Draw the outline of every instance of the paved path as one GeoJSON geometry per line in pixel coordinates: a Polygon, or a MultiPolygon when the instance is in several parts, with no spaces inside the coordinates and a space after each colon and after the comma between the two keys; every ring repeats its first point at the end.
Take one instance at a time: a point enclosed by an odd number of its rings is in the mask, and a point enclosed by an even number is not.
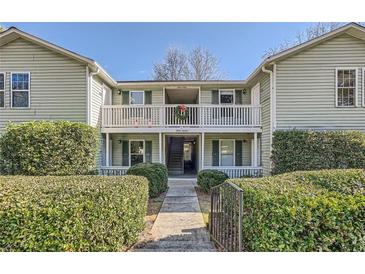
{"type": "Polygon", "coordinates": [[[148,243],[142,248],[137,249],[133,251],[159,251],[163,252],[170,251],[177,251],[181,252],[194,251],[216,251],[213,244],[210,242],[209,235],[204,223],[199,204],[196,192],[194,188],[195,184],[194,180],[189,179],[183,180],[175,180],[171,179],[169,182],[169,188],[160,211],[152,228],[151,233],[154,240],[148,243]]]}

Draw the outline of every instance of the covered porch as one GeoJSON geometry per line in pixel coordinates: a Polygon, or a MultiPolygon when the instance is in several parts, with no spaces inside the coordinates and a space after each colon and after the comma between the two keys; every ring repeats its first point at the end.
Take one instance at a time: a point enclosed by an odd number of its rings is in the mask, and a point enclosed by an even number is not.
{"type": "Polygon", "coordinates": [[[229,177],[234,178],[246,176],[262,176],[261,157],[261,133],[256,132],[246,133],[219,133],[197,132],[189,133],[177,132],[141,133],[108,133],[103,134],[103,138],[100,161],[100,174],[105,175],[124,175],[130,166],[142,162],[156,162],[164,164],[168,167],[169,175],[174,177],[190,175],[195,176],[199,170],[208,169],[213,169],[220,170],[226,173],[229,177]]]}

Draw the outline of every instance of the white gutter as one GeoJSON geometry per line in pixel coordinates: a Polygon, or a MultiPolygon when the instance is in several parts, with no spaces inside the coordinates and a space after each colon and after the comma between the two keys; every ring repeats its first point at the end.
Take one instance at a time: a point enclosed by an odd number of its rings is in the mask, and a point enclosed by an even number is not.
{"type": "Polygon", "coordinates": [[[87,124],[90,125],[91,125],[91,118],[92,108],[91,110],[92,104],[92,99],[93,81],[93,76],[98,75],[100,72],[100,70],[97,66],[97,70],[95,72],[91,72],[89,75],[89,81],[88,98],[88,111],[87,124]]]}
{"type": "Polygon", "coordinates": [[[266,69],[265,66],[262,66],[262,70],[264,73],[268,73],[270,76],[270,121],[271,129],[273,132],[276,128],[276,64],[273,64],[273,71],[266,69]]]}
{"type": "MultiPolygon", "coordinates": [[[[275,131],[276,127],[276,65],[274,62],[273,66],[273,70],[269,70],[265,68],[265,64],[263,67],[262,65],[262,70],[264,73],[268,73],[270,76],[270,158],[271,156],[272,146],[273,132],[275,131]]],[[[271,169],[271,162],[270,160],[270,171],[271,169]]]]}

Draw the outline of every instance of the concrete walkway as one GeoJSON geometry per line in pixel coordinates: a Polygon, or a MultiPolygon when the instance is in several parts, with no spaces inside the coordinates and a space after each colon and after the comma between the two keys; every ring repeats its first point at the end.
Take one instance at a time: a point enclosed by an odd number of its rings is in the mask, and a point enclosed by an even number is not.
{"type": "Polygon", "coordinates": [[[148,252],[157,251],[163,252],[170,251],[184,252],[198,251],[207,252],[216,251],[213,244],[210,242],[209,235],[204,223],[195,189],[195,180],[189,179],[171,179],[169,182],[169,188],[162,206],[151,231],[153,241],[149,242],[145,246],[133,251],[144,251],[148,252]]]}

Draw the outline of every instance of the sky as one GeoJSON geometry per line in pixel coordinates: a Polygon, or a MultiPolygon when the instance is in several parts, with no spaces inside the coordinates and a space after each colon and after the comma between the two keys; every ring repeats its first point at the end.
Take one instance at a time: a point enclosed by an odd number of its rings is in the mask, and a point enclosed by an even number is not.
{"type": "Polygon", "coordinates": [[[229,80],[245,80],[260,63],[263,55],[268,48],[277,46],[284,41],[292,41],[299,32],[304,30],[312,23],[4,23],[0,24],[6,27],[13,26],[60,46],[95,60],[116,80],[150,80],[152,76],[153,63],[161,62],[168,48],[174,46],[187,50],[200,46],[207,48],[218,58],[221,70],[229,80]]]}

